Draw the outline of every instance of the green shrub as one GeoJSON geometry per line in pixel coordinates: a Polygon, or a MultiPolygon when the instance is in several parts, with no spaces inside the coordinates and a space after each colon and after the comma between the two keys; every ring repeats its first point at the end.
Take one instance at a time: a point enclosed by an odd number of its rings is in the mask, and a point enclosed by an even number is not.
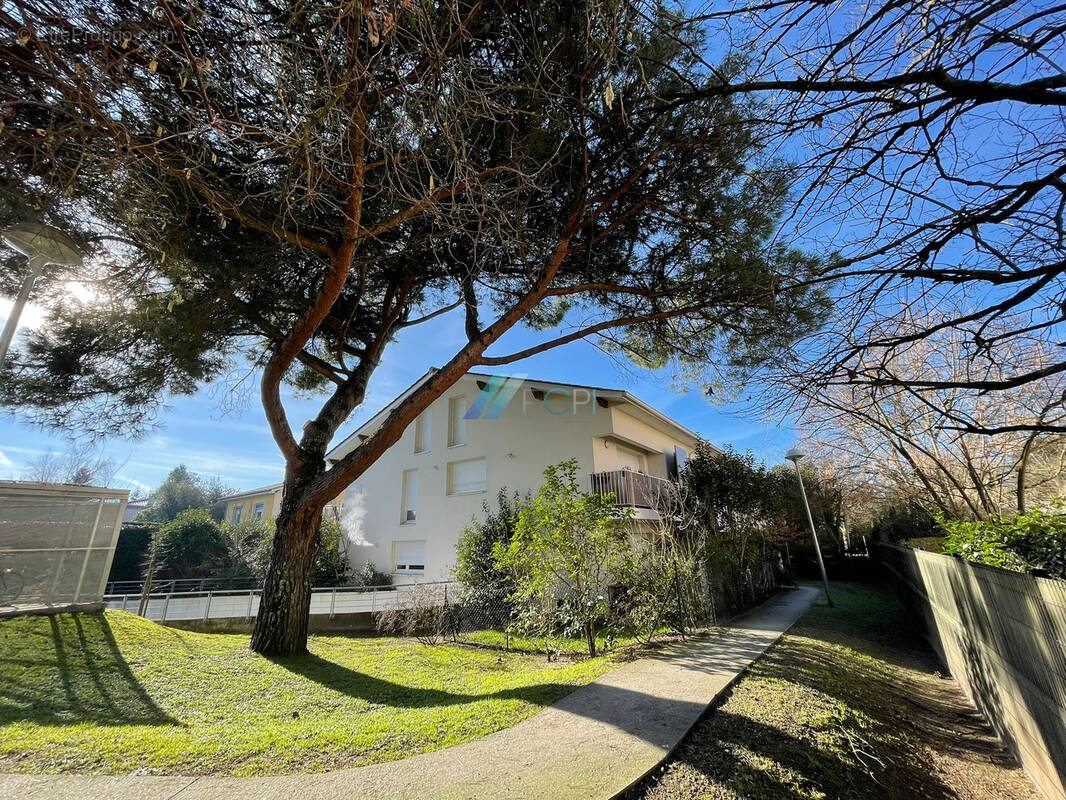
{"type": "Polygon", "coordinates": [[[544,469],[545,481],[536,496],[520,509],[512,538],[508,545],[498,542],[494,545],[494,555],[499,568],[510,573],[517,588],[510,596],[516,607],[518,628],[527,634],[545,636],[560,629],[567,636],[578,633],[584,636],[590,656],[596,656],[596,630],[609,612],[608,586],[622,571],[631,549],[623,522],[632,511],[616,505],[613,495],[588,494],[580,491],[577,478],[577,460],[571,459],[544,469]]]}
{"type": "Polygon", "coordinates": [[[912,502],[891,505],[874,522],[871,529],[871,537],[876,541],[900,542],[911,539],[924,539],[943,536],[940,524],[934,516],[920,504],[912,502]]]}
{"type": "Polygon", "coordinates": [[[680,632],[690,629],[706,618],[708,613],[702,580],[700,556],[682,543],[674,542],[640,547],[625,563],[620,584],[613,587],[615,591],[612,601],[611,616],[615,629],[621,631],[630,630],[639,635],[652,636],[657,630],[664,629],[680,632]]]}
{"type": "Polygon", "coordinates": [[[532,500],[528,492],[524,499],[516,493],[510,497],[505,489],[501,489],[496,498],[496,509],[491,508],[487,501],[483,503],[484,519],[473,519],[461,534],[457,546],[454,578],[462,584],[463,604],[472,608],[495,610],[506,608],[508,604],[507,598],[516,590],[516,584],[510,572],[499,565],[494,554],[496,544],[506,549],[512,540],[520,509],[532,500]]]}
{"type": "Polygon", "coordinates": [[[122,524],[119,535],[110,571],[107,581],[137,581],[143,578],[152,538],[159,525],[154,523],[144,523],[128,522],[122,524]]]}
{"type": "Polygon", "coordinates": [[[902,544],[913,549],[936,553],[944,553],[945,536],[927,536],[903,540],[902,544]]]}
{"type": "Polygon", "coordinates": [[[359,586],[374,587],[384,587],[392,585],[392,577],[389,573],[378,570],[373,561],[367,560],[353,576],[355,584],[359,586]]]}
{"type": "Polygon", "coordinates": [[[1055,577],[1066,578],[1066,515],[1036,511],[995,521],[964,522],[960,521],[941,521],[948,534],[943,547],[943,553],[960,556],[971,561],[1018,571],[1034,568],[1046,570],[1055,577]]]}
{"type": "Polygon", "coordinates": [[[160,527],[155,536],[158,540],[158,557],[165,570],[176,577],[214,577],[228,560],[230,555],[229,539],[205,507],[179,512],[174,520],[160,527]]]}
{"type": "MultiPolygon", "coordinates": [[[[767,470],[750,452],[742,454],[728,448],[723,453],[701,440],[682,472],[682,484],[698,504],[699,525],[703,528],[705,541],[701,548],[708,575],[707,590],[711,613],[739,611],[760,601],[773,590],[777,579],[771,566],[780,562],[779,548],[809,535],[806,516],[794,470],[767,470]]],[[[804,478],[810,488],[812,512],[823,538],[839,541],[838,509],[827,484],[823,487],[816,473],[807,471],[804,478]]]]}
{"type": "Polygon", "coordinates": [[[350,565],[345,554],[341,549],[343,534],[339,521],[331,517],[323,517],[320,526],[315,556],[313,578],[314,585],[323,586],[343,585],[347,582],[350,565]]]}

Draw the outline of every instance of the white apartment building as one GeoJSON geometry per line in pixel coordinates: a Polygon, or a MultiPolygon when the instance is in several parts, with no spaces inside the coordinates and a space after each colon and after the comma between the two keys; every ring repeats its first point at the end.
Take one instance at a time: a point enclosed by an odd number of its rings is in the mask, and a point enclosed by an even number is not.
{"type": "MultiPolygon", "coordinates": [[[[655,496],[657,481],[671,477],[696,445],[697,435],[625,391],[469,372],[426,410],[367,472],[354,482],[343,494],[342,515],[353,538],[348,554],[354,568],[369,560],[399,582],[449,580],[460,533],[481,511],[486,499],[492,507],[499,490],[537,492],[546,466],[575,458],[585,491],[614,491],[619,503],[634,507],[635,526],[655,517],[649,498],[655,496]]],[[[331,450],[326,457],[334,461],[344,456],[383,421],[390,410],[427,379],[430,372],[331,450]]]]}

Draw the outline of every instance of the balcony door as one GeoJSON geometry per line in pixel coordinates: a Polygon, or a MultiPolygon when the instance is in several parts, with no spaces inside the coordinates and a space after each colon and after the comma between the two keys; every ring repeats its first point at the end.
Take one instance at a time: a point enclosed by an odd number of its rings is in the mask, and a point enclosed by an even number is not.
{"type": "Polygon", "coordinates": [[[617,460],[618,468],[638,472],[645,472],[644,459],[643,454],[633,450],[619,446],[617,449],[617,460]]]}

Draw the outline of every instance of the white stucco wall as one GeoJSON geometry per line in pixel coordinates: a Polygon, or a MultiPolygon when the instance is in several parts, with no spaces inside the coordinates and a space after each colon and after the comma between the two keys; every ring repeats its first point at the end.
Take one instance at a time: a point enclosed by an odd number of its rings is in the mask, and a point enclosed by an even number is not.
{"type": "Polygon", "coordinates": [[[354,505],[363,504],[361,532],[365,543],[353,543],[348,553],[355,568],[370,559],[380,570],[394,571],[394,541],[425,540],[425,570],[419,575],[396,575],[397,582],[408,578],[423,581],[448,580],[451,576],[458,536],[475,515],[481,516],[484,501],[494,506],[498,490],[535,491],[541,484],[544,467],[571,458],[576,458],[583,489],[588,489],[590,472],[616,469],[618,443],[632,447],[634,440],[655,452],[647,458],[648,474],[665,475],[665,458],[661,455],[679,445],[691,452],[692,438],[662,430],[625,413],[625,404],[612,402],[607,409],[595,403],[581,389],[570,396],[557,392],[548,395],[547,407],[529,391],[539,384],[528,380],[497,419],[466,420],[466,444],[449,448],[449,399],[464,394],[469,407],[480,391],[475,377],[466,376],[426,411],[431,417],[428,452],[415,453],[415,425],[411,426],[397,443],[344,493],[342,513],[348,519],[354,505]],[[485,457],[487,480],[484,492],[448,496],[447,492],[448,463],[485,457]],[[404,470],[418,469],[416,522],[403,523],[402,485],[404,470]],[[615,438],[619,428],[626,441],[615,438]]]}

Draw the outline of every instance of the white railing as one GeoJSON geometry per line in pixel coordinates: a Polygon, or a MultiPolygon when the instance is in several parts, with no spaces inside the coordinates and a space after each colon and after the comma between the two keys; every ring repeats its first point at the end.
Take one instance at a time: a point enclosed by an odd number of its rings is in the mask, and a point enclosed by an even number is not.
{"type": "MultiPolygon", "coordinates": [[[[177,592],[150,594],[144,617],[159,622],[218,619],[235,619],[252,620],[258,613],[261,589],[196,592],[177,592]]],[[[312,589],[310,615],[327,615],[331,618],[339,614],[368,613],[403,607],[409,595],[416,588],[427,584],[409,584],[389,588],[369,589],[362,587],[329,587],[312,589]]],[[[105,595],[104,602],[107,608],[137,613],[140,601],[140,594],[105,595]]],[[[437,582],[428,585],[435,587],[445,603],[455,592],[450,582],[437,582]]]]}
{"type": "Polygon", "coordinates": [[[673,485],[670,481],[630,470],[615,470],[590,474],[591,491],[600,494],[613,493],[617,505],[655,509],[658,499],[666,492],[672,491],[673,485]]]}

